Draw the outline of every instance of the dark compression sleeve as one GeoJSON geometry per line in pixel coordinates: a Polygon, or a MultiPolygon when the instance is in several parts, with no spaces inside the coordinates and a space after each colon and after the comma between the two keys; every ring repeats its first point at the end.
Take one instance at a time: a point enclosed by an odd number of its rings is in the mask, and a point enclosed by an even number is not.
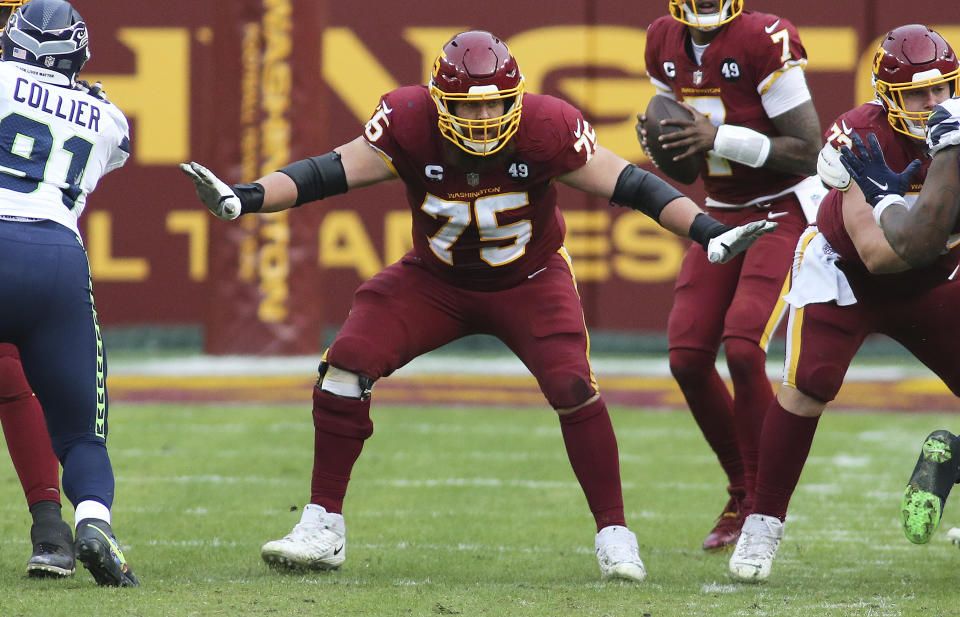
{"type": "Polygon", "coordinates": [[[714,219],[704,212],[696,215],[688,231],[688,236],[694,241],[702,245],[704,250],[708,250],[709,241],[713,238],[733,228],[714,219]]]}
{"type": "Polygon", "coordinates": [[[345,173],[340,154],[334,151],[323,155],[300,160],[290,164],[278,170],[292,179],[297,186],[298,197],[294,207],[310,202],[346,192],[348,188],[345,173]]]}
{"type": "Polygon", "coordinates": [[[262,185],[258,183],[249,183],[245,184],[235,184],[230,187],[240,200],[241,204],[241,214],[255,213],[261,210],[264,198],[264,189],[262,185]]]}
{"type": "Polygon", "coordinates": [[[661,211],[670,202],[685,195],[654,174],[641,169],[633,164],[629,164],[620,173],[611,201],[613,203],[640,211],[658,222],[661,211]]]}

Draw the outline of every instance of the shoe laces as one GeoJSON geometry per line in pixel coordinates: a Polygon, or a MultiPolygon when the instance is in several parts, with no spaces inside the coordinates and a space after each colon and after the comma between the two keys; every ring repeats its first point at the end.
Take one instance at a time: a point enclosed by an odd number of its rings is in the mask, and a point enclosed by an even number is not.
{"type": "Polygon", "coordinates": [[[59,555],[72,556],[72,551],[61,545],[44,541],[34,544],[33,556],[44,555],[59,555]]]}
{"type": "Polygon", "coordinates": [[[608,564],[615,564],[627,562],[640,564],[639,550],[635,542],[631,540],[627,533],[617,533],[612,540],[602,545],[598,551],[598,555],[601,560],[608,564]]]}
{"type": "Polygon", "coordinates": [[[775,556],[781,537],[778,527],[772,521],[760,519],[752,522],[750,529],[743,529],[736,550],[739,558],[750,560],[770,560],[775,556]],[[763,527],[759,529],[755,527],[763,527]]]}
{"type": "Polygon", "coordinates": [[[297,542],[307,543],[316,546],[332,545],[340,538],[341,534],[337,532],[329,522],[323,521],[315,521],[305,522],[301,521],[295,525],[291,532],[284,538],[297,542]]]}

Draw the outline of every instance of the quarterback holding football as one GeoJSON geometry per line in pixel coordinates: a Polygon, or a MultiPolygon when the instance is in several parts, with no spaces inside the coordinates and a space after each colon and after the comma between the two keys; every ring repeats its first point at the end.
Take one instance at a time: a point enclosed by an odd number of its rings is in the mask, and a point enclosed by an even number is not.
{"type": "Polygon", "coordinates": [[[706,212],[731,226],[757,221],[778,221],[778,230],[763,237],[748,253],[718,268],[709,267],[704,250],[695,244],[688,249],[676,281],[674,304],[668,320],[670,367],[692,413],[726,473],[729,498],[716,524],[701,545],[705,551],[724,550],[735,544],[751,500],[763,414],[774,393],[765,372],[767,344],[784,314],[781,292],[789,273],[796,243],[825,191],[815,175],[821,128],[804,75],[807,56],[795,27],[784,17],[744,9],[744,0],[669,0],[668,13],[648,26],[645,54],[646,69],[658,96],[676,100],[689,112],[686,120],[668,106],[658,106],[671,114],[661,119],[662,129],[654,135],[645,129],[646,114],[639,114],[637,132],[647,152],[668,157],[657,162],[665,174],[689,168],[690,158],[698,165],[706,194],[706,212]],[[714,364],[722,343],[733,386],[732,397],[714,364]],[[657,145],[645,143],[650,136],[658,139],[657,145]]]}

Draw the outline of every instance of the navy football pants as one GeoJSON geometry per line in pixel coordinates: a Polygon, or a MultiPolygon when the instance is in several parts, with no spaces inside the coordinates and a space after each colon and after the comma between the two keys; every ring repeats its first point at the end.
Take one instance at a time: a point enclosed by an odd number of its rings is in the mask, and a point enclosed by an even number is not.
{"type": "Polygon", "coordinates": [[[114,493],[114,478],[105,443],[107,428],[106,362],[93,300],[88,260],[80,241],[70,229],[50,221],[30,223],[0,220],[0,342],[10,342],[18,347],[26,377],[43,408],[54,451],[63,466],[62,484],[65,494],[75,506],[81,501],[93,499],[111,507],[114,493]]]}

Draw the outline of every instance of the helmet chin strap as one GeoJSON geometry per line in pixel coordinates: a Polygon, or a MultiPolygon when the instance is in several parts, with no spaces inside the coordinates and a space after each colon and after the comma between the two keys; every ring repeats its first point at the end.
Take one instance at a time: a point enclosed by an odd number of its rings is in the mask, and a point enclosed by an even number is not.
{"type": "Polygon", "coordinates": [[[908,119],[904,119],[904,123],[912,136],[921,139],[926,139],[926,129],[924,126],[920,126],[916,125],[913,121],[908,119]]]}
{"type": "Polygon", "coordinates": [[[726,0],[722,0],[720,10],[715,13],[706,15],[700,15],[691,7],[684,4],[683,9],[687,16],[688,21],[698,23],[697,29],[704,31],[711,31],[720,27],[720,21],[725,19],[730,9],[730,3],[726,0]]]}
{"type": "Polygon", "coordinates": [[[484,154],[496,148],[499,143],[500,139],[484,142],[480,142],[474,141],[461,137],[461,141],[465,146],[478,153],[484,154]]]}

